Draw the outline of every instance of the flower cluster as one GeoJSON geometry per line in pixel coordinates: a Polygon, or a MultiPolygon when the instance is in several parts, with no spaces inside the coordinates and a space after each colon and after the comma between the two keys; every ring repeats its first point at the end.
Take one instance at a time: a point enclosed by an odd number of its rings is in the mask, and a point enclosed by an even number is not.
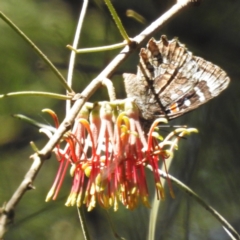
{"type": "MultiPolygon", "coordinates": [[[[119,202],[129,209],[133,209],[137,207],[140,201],[149,208],[148,196],[149,197],[145,170],[145,166],[149,164],[152,167],[156,190],[158,198],[164,198],[164,192],[158,169],[159,161],[162,161],[165,165],[165,161],[173,156],[173,151],[176,147],[180,134],[188,133],[190,130],[185,128],[177,129],[171,133],[164,139],[159,134],[155,127],[160,123],[167,123],[166,119],[157,119],[152,125],[147,135],[143,130],[139,118],[139,110],[133,102],[128,100],[123,102],[116,102],[112,103],[106,102],[97,103],[89,108],[86,106],[82,109],[77,118],[71,132],[66,133],[62,140],[66,141],[64,150],[58,144],[54,150],[59,163],[59,168],[53,185],[47,196],[46,201],[55,200],[57,196],[67,171],[70,166],[70,173],[73,178],[72,188],[65,205],[69,206],[86,204],[89,211],[93,209],[97,203],[103,207],[108,208],[112,207],[117,211],[119,202]]],[[[59,124],[56,114],[50,110],[44,110],[52,115],[57,129],[59,124]]]]}

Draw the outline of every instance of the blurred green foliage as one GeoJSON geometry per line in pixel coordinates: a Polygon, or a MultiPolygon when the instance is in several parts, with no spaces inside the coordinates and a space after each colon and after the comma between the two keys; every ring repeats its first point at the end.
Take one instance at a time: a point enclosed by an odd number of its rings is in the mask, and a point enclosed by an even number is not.
{"type": "MultiPolygon", "coordinates": [[[[223,215],[240,231],[239,205],[240,201],[239,186],[240,182],[239,135],[240,70],[239,65],[240,20],[239,16],[240,2],[236,0],[203,1],[199,7],[190,6],[181,12],[158,32],[155,37],[165,34],[170,38],[177,36],[195,54],[219,65],[228,72],[232,80],[229,88],[217,98],[193,112],[173,121],[173,124],[186,124],[198,128],[200,133],[182,140],[175,158],[171,173],[187,184],[223,215]]],[[[51,108],[63,119],[65,112],[65,102],[37,97],[15,97],[0,100],[0,121],[1,125],[0,144],[0,198],[1,204],[9,199],[24,176],[31,163],[28,157],[33,153],[28,143],[33,140],[40,149],[48,140],[39,134],[38,130],[11,117],[15,113],[21,113],[52,125],[50,117],[41,113],[42,108],[51,108]]],[[[58,200],[45,204],[44,199],[54,179],[58,165],[53,157],[45,163],[34,183],[37,189],[26,194],[17,208],[15,220],[10,226],[5,239],[67,239],[83,239],[75,208],[64,208],[64,203],[70,190],[71,178],[66,178],[58,200]]],[[[70,52],[65,46],[72,43],[81,1],[66,1],[54,0],[42,1],[32,0],[26,1],[6,0],[0,2],[0,10],[22,29],[52,61],[66,77],[70,52]]],[[[31,90],[61,93],[66,92],[55,76],[27,44],[4,22],[0,19],[0,94],[9,92],[31,90]]],[[[175,188],[176,199],[167,198],[161,206],[157,226],[156,239],[216,239],[220,240],[229,239],[219,223],[207,212],[189,197],[175,188]]],[[[100,46],[120,42],[121,38],[103,2],[96,0],[90,3],[83,29],[80,47],[100,46]]],[[[174,1],[146,0],[112,1],[130,36],[136,35],[171,6],[174,1]],[[146,26],[126,17],[126,9],[134,9],[146,19],[146,26]]],[[[150,210],[141,206],[132,213],[122,208],[116,213],[109,211],[119,234],[127,239],[146,239],[150,210]]],[[[108,63],[118,51],[84,54],[77,57],[73,89],[79,93],[108,63]]],[[[103,210],[98,209],[86,214],[91,236],[96,240],[114,239],[103,210]]],[[[135,72],[138,59],[137,52],[119,68],[113,78],[119,99],[125,96],[121,76],[123,72],[135,72]]],[[[106,91],[103,87],[92,97],[92,101],[107,99],[106,91]]],[[[150,180],[151,196],[153,196],[153,181],[150,180]]]]}

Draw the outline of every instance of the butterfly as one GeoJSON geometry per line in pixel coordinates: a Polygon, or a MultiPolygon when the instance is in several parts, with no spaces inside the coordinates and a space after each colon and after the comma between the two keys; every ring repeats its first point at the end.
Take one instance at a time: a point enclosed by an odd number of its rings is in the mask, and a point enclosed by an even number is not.
{"type": "Polygon", "coordinates": [[[127,97],[134,100],[141,112],[141,116],[144,120],[151,121],[159,117],[165,117],[171,119],[178,117],[196,108],[217,96],[229,85],[230,80],[225,71],[218,66],[200,57],[195,56],[176,38],[169,40],[164,34],[158,42],[153,38],[148,42],[147,47],[140,50],[140,61],[137,70],[137,74],[124,73],[123,76],[127,97]]]}

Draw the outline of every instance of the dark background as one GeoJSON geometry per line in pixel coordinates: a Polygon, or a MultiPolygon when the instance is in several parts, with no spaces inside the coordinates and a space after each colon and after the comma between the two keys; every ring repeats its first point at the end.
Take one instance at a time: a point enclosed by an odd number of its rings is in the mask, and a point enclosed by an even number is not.
{"type": "MultiPolygon", "coordinates": [[[[240,88],[239,84],[240,74],[240,0],[205,0],[198,6],[189,6],[176,16],[155,35],[156,40],[164,33],[170,39],[176,36],[195,54],[220,66],[228,73],[232,81],[228,89],[215,99],[200,108],[173,121],[172,124],[182,124],[198,128],[199,134],[189,136],[186,140],[182,140],[174,160],[170,173],[189,186],[218,211],[240,232],[240,158],[240,131],[239,127],[240,103],[240,88]]],[[[33,140],[40,149],[48,140],[31,126],[11,117],[11,114],[20,113],[51,124],[51,119],[40,111],[44,108],[52,108],[61,120],[65,115],[65,105],[63,101],[34,97],[15,97],[0,100],[0,205],[8,201],[32,163],[29,157],[33,152],[28,143],[33,140]]],[[[64,204],[71,187],[71,177],[66,178],[57,201],[45,203],[45,197],[53,182],[58,165],[54,157],[45,163],[34,183],[36,190],[30,192],[25,195],[16,209],[14,221],[4,239],[83,239],[75,206],[67,209],[64,204]]],[[[50,0],[46,1],[28,0],[6,0],[0,2],[0,9],[27,34],[61,71],[66,77],[70,51],[64,47],[72,42],[78,16],[80,11],[81,1],[70,1],[50,0]]],[[[64,93],[64,89],[50,70],[25,42],[4,22],[0,19],[0,94],[15,91],[32,90],[64,93]]],[[[161,205],[157,224],[156,239],[198,239],[225,240],[229,239],[222,227],[211,215],[191,198],[174,187],[176,199],[167,198],[161,205]]],[[[102,0],[90,1],[83,29],[80,46],[88,47],[105,45],[123,41],[102,0]]],[[[129,35],[133,37],[168,9],[175,2],[164,0],[122,0],[113,2],[129,35]],[[142,24],[125,16],[126,9],[133,9],[145,18],[146,23],[142,24]]],[[[136,210],[130,211],[121,207],[117,212],[109,211],[118,233],[126,239],[146,239],[149,219],[149,210],[141,206],[136,210]]],[[[74,90],[79,93],[108,63],[118,51],[84,54],[77,57],[76,69],[74,73],[74,90]]],[[[114,239],[103,209],[98,208],[86,214],[87,222],[92,239],[114,239]]],[[[124,71],[135,73],[138,56],[137,51],[120,67],[112,78],[119,98],[125,97],[121,75],[124,71]]],[[[93,97],[93,101],[107,99],[105,89],[99,89],[93,97]]],[[[149,187],[153,189],[153,183],[149,181],[149,187]]]]}

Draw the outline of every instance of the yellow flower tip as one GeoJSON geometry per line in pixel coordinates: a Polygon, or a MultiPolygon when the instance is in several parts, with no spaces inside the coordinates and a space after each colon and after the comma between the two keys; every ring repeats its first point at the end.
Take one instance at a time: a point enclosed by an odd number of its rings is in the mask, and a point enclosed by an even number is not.
{"type": "Polygon", "coordinates": [[[164,200],[165,198],[165,194],[164,189],[161,184],[162,183],[158,182],[155,184],[157,191],[159,191],[161,199],[164,200]]]}
{"type": "Polygon", "coordinates": [[[94,195],[96,192],[96,188],[94,183],[92,183],[91,186],[90,191],[90,195],[94,195]]]}
{"type": "Polygon", "coordinates": [[[79,123],[83,124],[86,129],[90,129],[90,127],[89,123],[86,119],[82,118],[78,119],[79,123]]]}
{"type": "Polygon", "coordinates": [[[71,206],[69,201],[68,200],[65,204],[66,207],[70,207],[71,206]]]}
{"type": "Polygon", "coordinates": [[[168,123],[167,119],[165,118],[159,118],[155,120],[152,124],[149,130],[149,135],[153,135],[151,134],[155,131],[156,133],[156,130],[155,130],[158,124],[161,123],[168,123]]]}
{"type": "Polygon", "coordinates": [[[76,203],[77,207],[81,207],[82,203],[82,192],[80,192],[77,197],[76,203]]]}
{"type": "Polygon", "coordinates": [[[65,202],[65,206],[70,207],[71,205],[71,193],[67,199],[66,204],[65,202]]]}
{"type": "Polygon", "coordinates": [[[96,187],[95,185],[96,189],[96,193],[97,191],[98,193],[104,191],[106,187],[107,183],[107,180],[104,180],[103,182],[101,174],[99,173],[96,178],[95,181],[96,187]]]}
{"type": "Polygon", "coordinates": [[[164,138],[157,132],[155,131],[152,132],[152,137],[153,137],[159,140],[159,141],[163,141],[164,138]]]}
{"type": "Polygon", "coordinates": [[[125,126],[126,126],[126,129],[129,130],[130,128],[130,119],[128,116],[127,117],[125,112],[122,112],[119,116],[119,121],[123,121],[125,126]]]}
{"type": "Polygon", "coordinates": [[[194,128],[189,128],[186,130],[190,133],[199,133],[198,129],[194,128]]]}
{"type": "Polygon", "coordinates": [[[121,183],[120,186],[120,192],[125,192],[126,186],[125,185],[121,183]]]}
{"type": "Polygon", "coordinates": [[[89,166],[85,166],[85,170],[83,167],[85,175],[88,177],[90,177],[91,172],[92,168],[92,167],[88,165],[89,166]]]}
{"type": "Polygon", "coordinates": [[[91,199],[88,206],[88,211],[90,211],[94,208],[96,207],[96,198],[94,194],[91,198],[91,199]]]}
{"type": "Polygon", "coordinates": [[[134,195],[135,194],[137,190],[136,186],[131,189],[131,194],[134,195]]]}
{"type": "Polygon", "coordinates": [[[169,121],[165,118],[159,118],[155,120],[152,125],[156,126],[160,123],[162,123],[167,124],[168,122],[169,121]]]}
{"type": "MultiPolygon", "coordinates": [[[[178,144],[176,144],[178,143],[174,144],[174,149],[177,150],[178,150],[178,144]]],[[[173,153],[172,151],[172,158],[174,154],[173,153]]]]}
{"type": "Polygon", "coordinates": [[[87,209],[88,212],[92,211],[94,208],[92,205],[89,205],[87,209]]]}
{"type": "Polygon", "coordinates": [[[192,133],[198,133],[198,130],[195,128],[186,128],[188,129],[184,128],[178,128],[173,132],[178,133],[184,134],[182,136],[187,134],[188,135],[192,133]]]}
{"type": "Polygon", "coordinates": [[[44,112],[46,112],[50,114],[51,115],[56,115],[54,111],[50,109],[46,108],[41,110],[43,111],[42,112],[46,113],[44,112]]]}
{"type": "Polygon", "coordinates": [[[45,201],[46,202],[50,201],[55,191],[55,189],[53,186],[48,193],[46,198],[45,201]]]}
{"type": "Polygon", "coordinates": [[[71,165],[70,172],[70,176],[73,177],[75,172],[76,166],[76,164],[72,164],[74,165],[71,165]]]}
{"type": "Polygon", "coordinates": [[[65,204],[65,206],[69,207],[70,206],[74,206],[76,203],[77,197],[77,193],[70,193],[70,194],[65,204]]]}
{"type": "Polygon", "coordinates": [[[145,207],[150,208],[151,208],[151,205],[150,204],[147,196],[143,196],[142,199],[142,201],[145,207]]]}
{"type": "Polygon", "coordinates": [[[114,202],[112,197],[110,197],[109,196],[108,201],[109,206],[113,206],[113,204],[114,202]]]}
{"type": "Polygon", "coordinates": [[[81,168],[84,170],[90,165],[86,162],[84,163],[83,163],[81,168]]]}
{"type": "Polygon", "coordinates": [[[120,127],[121,129],[121,133],[125,133],[125,135],[128,131],[127,127],[125,125],[121,125],[120,127]]]}
{"type": "Polygon", "coordinates": [[[116,212],[117,211],[119,206],[118,203],[117,199],[115,197],[114,202],[114,211],[116,212]]]}

